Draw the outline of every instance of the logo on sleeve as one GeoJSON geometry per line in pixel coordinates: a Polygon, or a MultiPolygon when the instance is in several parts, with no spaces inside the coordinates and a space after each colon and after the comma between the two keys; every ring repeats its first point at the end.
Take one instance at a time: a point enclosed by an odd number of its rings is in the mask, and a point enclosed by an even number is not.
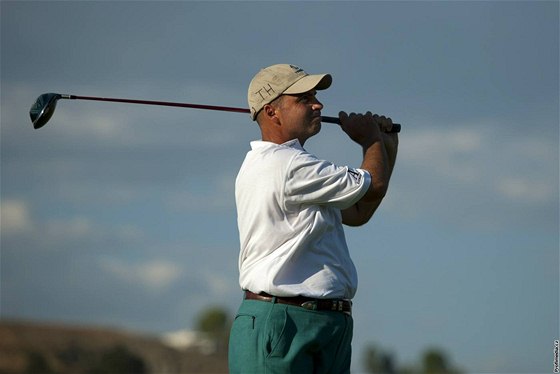
{"type": "Polygon", "coordinates": [[[353,169],[348,169],[348,172],[352,178],[356,181],[356,183],[360,184],[362,179],[362,175],[357,171],[353,169]]]}

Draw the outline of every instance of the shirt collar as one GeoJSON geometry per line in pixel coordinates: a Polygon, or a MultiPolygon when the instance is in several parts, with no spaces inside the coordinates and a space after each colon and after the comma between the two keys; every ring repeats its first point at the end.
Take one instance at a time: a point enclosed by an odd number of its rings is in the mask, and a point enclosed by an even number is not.
{"type": "MultiPolygon", "coordinates": [[[[260,140],[256,140],[251,142],[250,143],[252,149],[262,148],[272,146],[279,146],[278,144],[267,141],[260,140]]],[[[279,145],[298,149],[300,150],[304,150],[298,139],[293,139],[279,145]]]]}

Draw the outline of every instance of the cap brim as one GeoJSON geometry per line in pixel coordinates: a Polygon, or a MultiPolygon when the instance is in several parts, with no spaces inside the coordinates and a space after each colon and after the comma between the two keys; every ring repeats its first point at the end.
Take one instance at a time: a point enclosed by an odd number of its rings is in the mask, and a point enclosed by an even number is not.
{"type": "Polygon", "coordinates": [[[332,76],[329,74],[321,74],[319,75],[309,75],[305,76],[286,89],[283,93],[286,94],[298,94],[306,92],[314,89],[319,90],[323,90],[328,88],[332,83],[332,76]]]}

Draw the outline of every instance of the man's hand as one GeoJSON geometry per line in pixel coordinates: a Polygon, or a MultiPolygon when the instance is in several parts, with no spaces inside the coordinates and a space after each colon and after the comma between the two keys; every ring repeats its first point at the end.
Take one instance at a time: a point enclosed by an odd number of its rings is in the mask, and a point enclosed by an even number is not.
{"type": "Polygon", "coordinates": [[[341,124],[341,128],[351,139],[365,148],[377,141],[381,141],[382,137],[380,127],[376,125],[373,114],[370,111],[365,114],[360,114],[352,113],[349,115],[342,111],[339,113],[339,117],[341,124]]]}
{"type": "MultiPolygon", "coordinates": [[[[381,115],[373,114],[369,111],[365,114],[357,113],[352,113],[349,115],[342,111],[339,114],[342,130],[353,140],[359,144],[367,147],[372,143],[383,138],[384,135],[390,132],[393,126],[392,119],[381,115]]],[[[392,141],[396,141],[398,144],[398,139],[394,136],[392,141]]]]}

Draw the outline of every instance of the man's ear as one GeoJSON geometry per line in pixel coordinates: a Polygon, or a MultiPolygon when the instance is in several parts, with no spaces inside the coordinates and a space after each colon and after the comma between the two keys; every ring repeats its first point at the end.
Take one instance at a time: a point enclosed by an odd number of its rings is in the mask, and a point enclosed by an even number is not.
{"type": "Polygon", "coordinates": [[[275,122],[273,123],[278,123],[278,118],[276,113],[277,109],[273,106],[269,104],[266,104],[263,108],[263,113],[269,120],[275,122]]]}

